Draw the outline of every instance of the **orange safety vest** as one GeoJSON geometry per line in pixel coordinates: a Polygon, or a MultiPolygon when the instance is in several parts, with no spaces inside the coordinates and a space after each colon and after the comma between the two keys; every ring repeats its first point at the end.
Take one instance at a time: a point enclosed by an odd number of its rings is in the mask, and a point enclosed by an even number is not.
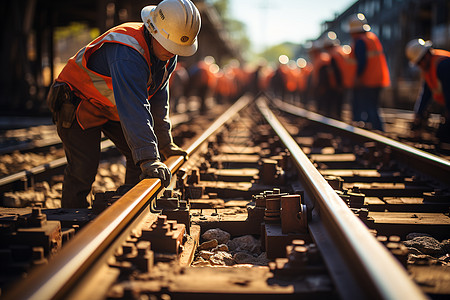
{"type": "Polygon", "coordinates": [[[334,46],[330,48],[329,47],[328,52],[330,55],[336,62],[340,72],[341,72],[342,82],[345,88],[352,88],[353,86],[356,74],[356,64],[354,64],[350,58],[350,54],[345,53],[342,46],[334,46]]]}
{"type": "Polygon", "coordinates": [[[298,88],[299,92],[303,92],[306,90],[307,86],[308,78],[310,75],[313,69],[312,65],[310,63],[306,63],[308,64],[303,68],[300,71],[300,73],[298,77],[298,88]]]}
{"type": "Polygon", "coordinates": [[[329,83],[331,87],[337,87],[337,84],[336,79],[334,75],[330,66],[331,66],[331,58],[329,54],[324,52],[321,52],[313,57],[312,83],[313,87],[317,88],[319,84],[319,77],[320,69],[324,67],[327,67],[327,72],[329,83]]]}
{"type": "Polygon", "coordinates": [[[284,91],[293,92],[297,89],[297,84],[295,74],[293,70],[287,65],[283,64],[282,63],[279,67],[279,71],[280,71],[282,78],[284,91]]]}
{"type": "MultiPolygon", "coordinates": [[[[70,59],[56,80],[60,82],[66,82],[74,93],[81,101],[76,111],[77,121],[83,129],[91,128],[102,125],[109,120],[116,121],[120,120],[115,102],[112,83],[112,78],[97,73],[87,68],[87,62],[89,57],[105,43],[119,43],[130,47],[138,51],[146,60],[150,71],[150,54],[144,34],[144,27],[143,23],[125,23],[111,29],[100,36],[81,49],[70,59]]],[[[148,88],[150,84],[151,76],[149,76],[148,88]]]]}
{"type": "Polygon", "coordinates": [[[432,56],[431,57],[430,68],[423,75],[426,82],[431,91],[436,102],[444,106],[445,106],[445,100],[443,92],[441,83],[437,77],[437,68],[439,64],[442,60],[450,57],[450,52],[444,50],[436,49],[431,49],[432,56]]]}
{"type": "Polygon", "coordinates": [[[289,67],[289,71],[287,80],[286,85],[286,89],[290,92],[294,92],[298,91],[298,83],[300,75],[300,70],[298,67],[292,68],[289,67]]]}
{"type": "MultiPolygon", "coordinates": [[[[384,55],[382,46],[378,38],[374,33],[370,32],[364,32],[366,33],[359,34],[357,39],[362,39],[366,46],[366,58],[367,60],[365,69],[360,77],[362,85],[369,87],[386,87],[390,85],[390,77],[385,55],[384,55]]],[[[354,62],[356,64],[356,58],[353,50],[350,55],[354,62]]],[[[354,43],[351,48],[354,49],[354,43]]]]}

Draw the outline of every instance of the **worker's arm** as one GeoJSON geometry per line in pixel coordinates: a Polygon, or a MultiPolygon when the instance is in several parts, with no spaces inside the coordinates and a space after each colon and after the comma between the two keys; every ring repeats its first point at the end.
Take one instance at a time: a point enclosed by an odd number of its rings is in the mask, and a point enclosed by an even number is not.
{"type": "Polygon", "coordinates": [[[160,158],[154,126],[153,118],[150,112],[147,89],[147,84],[150,74],[148,64],[142,55],[137,51],[130,47],[115,43],[106,43],[90,57],[88,64],[89,68],[99,73],[112,78],[114,96],[120,118],[123,131],[132,152],[133,158],[136,163],[146,160],[154,160],[160,158]]]}
{"type": "Polygon", "coordinates": [[[149,101],[154,121],[154,130],[157,137],[160,149],[165,146],[173,142],[171,131],[171,124],[169,116],[169,77],[174,70],[176,65],[176,56],[167,63],[157,60],[152,62],[152,70],[153,84],[149,91],[150,97],[149,101]]]}
{"type": "Polygon", "coordinates": [[[425,126],[427,119],[428,114],[427,113],[427,108],[432,98],[432,94],[430,89],[424,80],[423,84],[420,92],[415,104],[414,111],[414,118],[413,122],[411,126],[411,130],[415,131],[425,126]]]}
{"type": "Polygon", "coordinates": [[[415,115],[418,116],[423,117],[426,113],[427,108],[432,98],[432,94],[430,89],[424,80],[418,99],[416,101],[414,109],[415,115]]]}
{"type": "Polygon", "coordinates": [[[364,72],[366,68],[367,62],[367,56],[366,45],[363,40],[360,39],[355,42],[355,49],[354,49],[357,62],[357,70],[356,77],[357,79],[361,77],[364,72]]]}
{"type": "Polygon", "coordinates": [[[338,65],[335,59],[331,59],[331,66],[333,73],[334,76],[336,80],[337,87],[342,87],[343,85],[343,81],[342,77],[341,70],[338,65]]]}

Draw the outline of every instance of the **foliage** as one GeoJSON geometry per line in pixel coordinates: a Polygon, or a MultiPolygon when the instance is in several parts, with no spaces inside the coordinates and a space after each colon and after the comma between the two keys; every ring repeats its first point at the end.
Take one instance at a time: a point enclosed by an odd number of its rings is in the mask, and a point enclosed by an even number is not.
{"type": "Polygon", "coordinates": [[[211,5],[216,9],[218,13],[222,18],[223,25],[225,30],[229,33],[230,37],[235,44],[243,55],[245,60],[249,54],[251,43],[246,31],[246,27],[244,23],[231,17],[229,11],[229,0],[210,0],[211,5]]]}
{"type": "Polygon", "coordinates": [[[273,46],[266,49],[260,53],[253,53],[251,50],[251,42],[247,34],[245,24],[242,22],[234,19],[230,16],[229,7],[230,7],[229,0],[207,0],[217,11],[222,18],[225,30],[229,33],[230,37],[239,49],[243,57],[246,61],[253,62],[260,60],[262,58],[271,63],[275,63],[278,61],[278,57],[283,54],[287,55],[290,59],[296,59],[294,57],[297,52],[298,45],[290,43],[285,43],[273,46]]]}
{"type": "Polygon", "coordinates": [[[291,59],[296,59],[296,57],[294,57],[298,45],[290,43],[283,43],[268,48],[259,54],[260,57],[264,58],[267,62],[276,64],[280,55],[285,55],[289,57],[291,59]]]}
{"type": "Polygon", "coordinates": [[[218,14],[222,16],[223,17],[228,17],[229,10],[229,0],[210,0],[210,1],[214,8],[217,10],[218,14]]]}

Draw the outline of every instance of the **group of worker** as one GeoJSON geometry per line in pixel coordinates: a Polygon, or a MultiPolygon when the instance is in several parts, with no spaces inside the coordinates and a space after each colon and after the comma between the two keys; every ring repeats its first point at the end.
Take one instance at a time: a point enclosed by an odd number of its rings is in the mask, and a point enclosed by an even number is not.
{"type": "MultiPolygon", "coordinates": [[[[268,75],[260,68],[251,74],[243,72],[238,66],[227,71],[216,69],[215,76],[205,75],[205,70],[211,72],[214,63],[202,61],[192,69],[180,73],[180,79],[175,76],[182,67],[177,65],[178,56],[192,56],[198,49],[197,37],[201,26],[200,12],[190,0],[163,0],[156,6],[145,6],[141,12],[142,22],[125,23],[112,28],[81,49],[71,58],[50,88],[47,100],[67,157],[67,166],[65,170],[61,204],[63,208],[84,208],[90,206],[89,195],[96,175],[100,159],[100,143],[102,134],[111,139],[126,159],[125,185],[132,187],[144,178],[158,178],[162,186],[167,187],[171,180],[171,172],[163,161],[171,156],[188,156],[187,152],[173,142],[169,114],[169,81],[172,85],[181,84],[187,77],[201,79],[197,87],[204,96],[214,85],[214,93],[218,99],[228,97],[242,88],[255,92],[268,87],[277,77],[276,72],[268,75]]],[[[319,110],[328,115],[339,118],[345,89],[352,89],[353,120],[367,122],[373,129],[384,130],[378,111],[380,90],[390,84],[389,73],[381,45],[375,34],[371,32],[364,15],[358,14],[350,22],[350,30],[353,40],[352,51],[348,55],[335,38],[328,36],[320,50],[316,43],[311,51],[312,65],[303,65],[302,72],[307,74],[319,100],[327,101],[320,104],[319,110]]],[[[407,57],[423,71],[425,83],[420,103],[416,108],[416,123],[420,123],[425,114],[426,106],[432,96],[446,106],[444,115],[449,119],[450,95],[450,53],[432,49],[430,43],[415,39],[407,46],[407,57]]],[[[305,77],[298,82],[289,82],[289,90],[294,91],[299,85],[304,89],[307,85],[305,77]]],[[[448,139],[450,125],[447,121],[440,134],[448,139]]],[[[200,110],[205,111],[204,97],[200,105],[200,110]]],[[[183,88],[179,93],[188,95],[189,91],[183,88]]],[[[187,86],[195,87],[191,81],[187,86]]],[[[172,87],[171,92],[177,93],[172,87]]]]}
{"type": "MultiPolygon", "coordinates": [[[[390,85],[390,74],[382,46],[377,36],[372,32],[371,28],[363,14],[359,13],[350,17],[348,24],[348,30],[352,38],[352,46],[342,45],[334,32],[327,32],[323,37],[312,42],[309,52],[310,62],[292,67],[287,64],[281,64],[272,76],[273,85],[280,89],[273,92],[283,97],[292,92],[300,96],[302,104],[310,107],[310,102],[314,102],[315,109],[322,114],[337,119],[342,119],[342,105],[347,95],[351,103],[352,119],[357,125],[370,129],[384,131],[384,125],[379,110],[380,95],[383,89],[390,85]],[[297,82],[297,87],[292,86],[293,80],[297,82]]],[[[406,56],[411,64],[419,67],[423,78],[423,87],[414,108],[415,115],[412,130],[417,131],[427,120],[427,109],[432,99],[441,104],[443,120],[437,132],[441,147],[450,147],[450,52],[432,48],[432,44],[421,39],[412,39],[405,48],[406,56]]]]}
{"type": "Polygon", "coordinates": [[[207,56],[187,68],[186,68],[179,62],[169,81],[170,101],[171,111],[178,112],[180,103],[182,98],[195,108],[195,103],[197,103],[198,111],[202,114],[206,114],[208,107],[208,100],[213,100],[212,104],[219,104],[230,103],[244,93],[251,84],[253,74],[240,66],[239,60],[231,60],[225,67],[220,67],[212,56],[207,56]]]}
{"type": "Polygon", "coordinates": [[[346,94],[350,94],[352,110],[352,120],[367,128],[382,131],[384,130],[378,107],[380,93],[383,88],[390,85],[390,78],[387,64],[380,41],[370,28],[364,15],[360,13],[351,17],[349,23],[349,31],[353,41],[351,46],[343,46],[334,32],[330,31],[321,38],[313,41],[308,52],[310,61],[289,69],[289,64],[280,64],[276,73],[281,76],[273,75],[274,80],[280,80],[281,84],[275,81],[274,85],[281,86],[284,93],[294,91],[299,95],[301,103],[308,108],[316,109],[320,114],[337,119],[342,119],[343,105],[346,94]],[[296,89],[292,87],[292,78],[296,78],[297,84],[296,89]]]}

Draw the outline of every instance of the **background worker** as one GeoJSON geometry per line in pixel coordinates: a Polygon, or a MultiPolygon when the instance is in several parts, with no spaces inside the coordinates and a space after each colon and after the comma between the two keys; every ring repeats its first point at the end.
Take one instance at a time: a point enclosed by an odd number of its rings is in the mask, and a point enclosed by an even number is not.
{"type": "Polygon", "coordinates": [[[316,40],[312,42],[311,48],[308,51],[313,67],[311,74],[311,79],[309,88],[312,89],[307,93],[311,96],[307,98],[313,98],[316,102],[317,109],[318,113],[328,117],[333,117],[334,112],[333,111],[334,107],[331,102],[333,90],[336,86],[336,82],[331,65],[331,59],[329,54],[323,51],[323,40],[316,40]]]}
{"type": "Polygon", "coordinates": [[[141,10],[142,23],[124,23],[109,30],[80,50],[68,62],[54,83],[47,99],[57,125],[57,131],[62,141],[68,162],[63,183],[62,208],[81,208],[90,206],[87,198],[96,175],[100,156],[100,144],[102,132],[113,141],[119,150],[126,157],[126,169],[125,184],[134,185],[141,179],[147,177],[160,178],[163,186],[170,184],[171,172],[161,160],[161,154],[166,158],[173,155],[185,155],[186,152],[173,143],[169,117],[168,80],[177,63],[177,55],[188,56],[193,55],[198,48],[197,37],[201,22],[198,10],[190,0],[164,0],[156,6],[146,6],[141,10]]]}
{"type": "Polygon", "coordinates": [[[356,66],[350,62],[350,46],[347,50],[341,45],[339,40],[334,32],[330,31],[323,38],[323,43],[324,51],[330,55],[330,64],[337,84],[333,88],[331,95],[332,99],[330,104],[332,107],[331,112],[331,116],[336,119],[341,120],[342,116],[344,98],[348,89],[353,86],[356,66]]]}
{"type": "Polygon", "coordinates": [[[442,113],[444,121],[440,125],[436,135],[439,139],[441,144],[446,150],[450,150],[450,52],[448,51],[432,48],[432,42],[421,39],[413,39],[406,45],[406,56],[413,65],[419,66],[423,80],[422,90],[417,100],[414,108],[415,116],[412,129],[416,131],[426,120],[427,112],[427,108],[433,98],[440,106],[444,108],[442,113]]]}
{"type": "Polygon", "coordinates": [[[207,101],[212,95],[215,88],[216,80],[215,76],[210,70],[212,65],[215,64],[215,59],[211,56],[207,56],[199,61],[188,69],[188,73],[189,79],[186,90],[187,97],[193,96],[197,96],[199,99],[199,110],[201,114],[205,114],[207,111],[207,101]]]}
{"type": "Polygon", "coordinates": [[[351,57],[356,65],[356,73],[353,90],[352,99],[353,120],[357,122],[362,121],[371,124],[372,129],[383,131],[384,127],[379,112],[379,98],[382,88],[386,87],[390,85],[390,76],[386,60],[381,43],[376,35],[371,31],[364,14],[359,13],[350,17],[349,24],[349,29],[353,42],[351,48],[352,48],[351,57]]]}

